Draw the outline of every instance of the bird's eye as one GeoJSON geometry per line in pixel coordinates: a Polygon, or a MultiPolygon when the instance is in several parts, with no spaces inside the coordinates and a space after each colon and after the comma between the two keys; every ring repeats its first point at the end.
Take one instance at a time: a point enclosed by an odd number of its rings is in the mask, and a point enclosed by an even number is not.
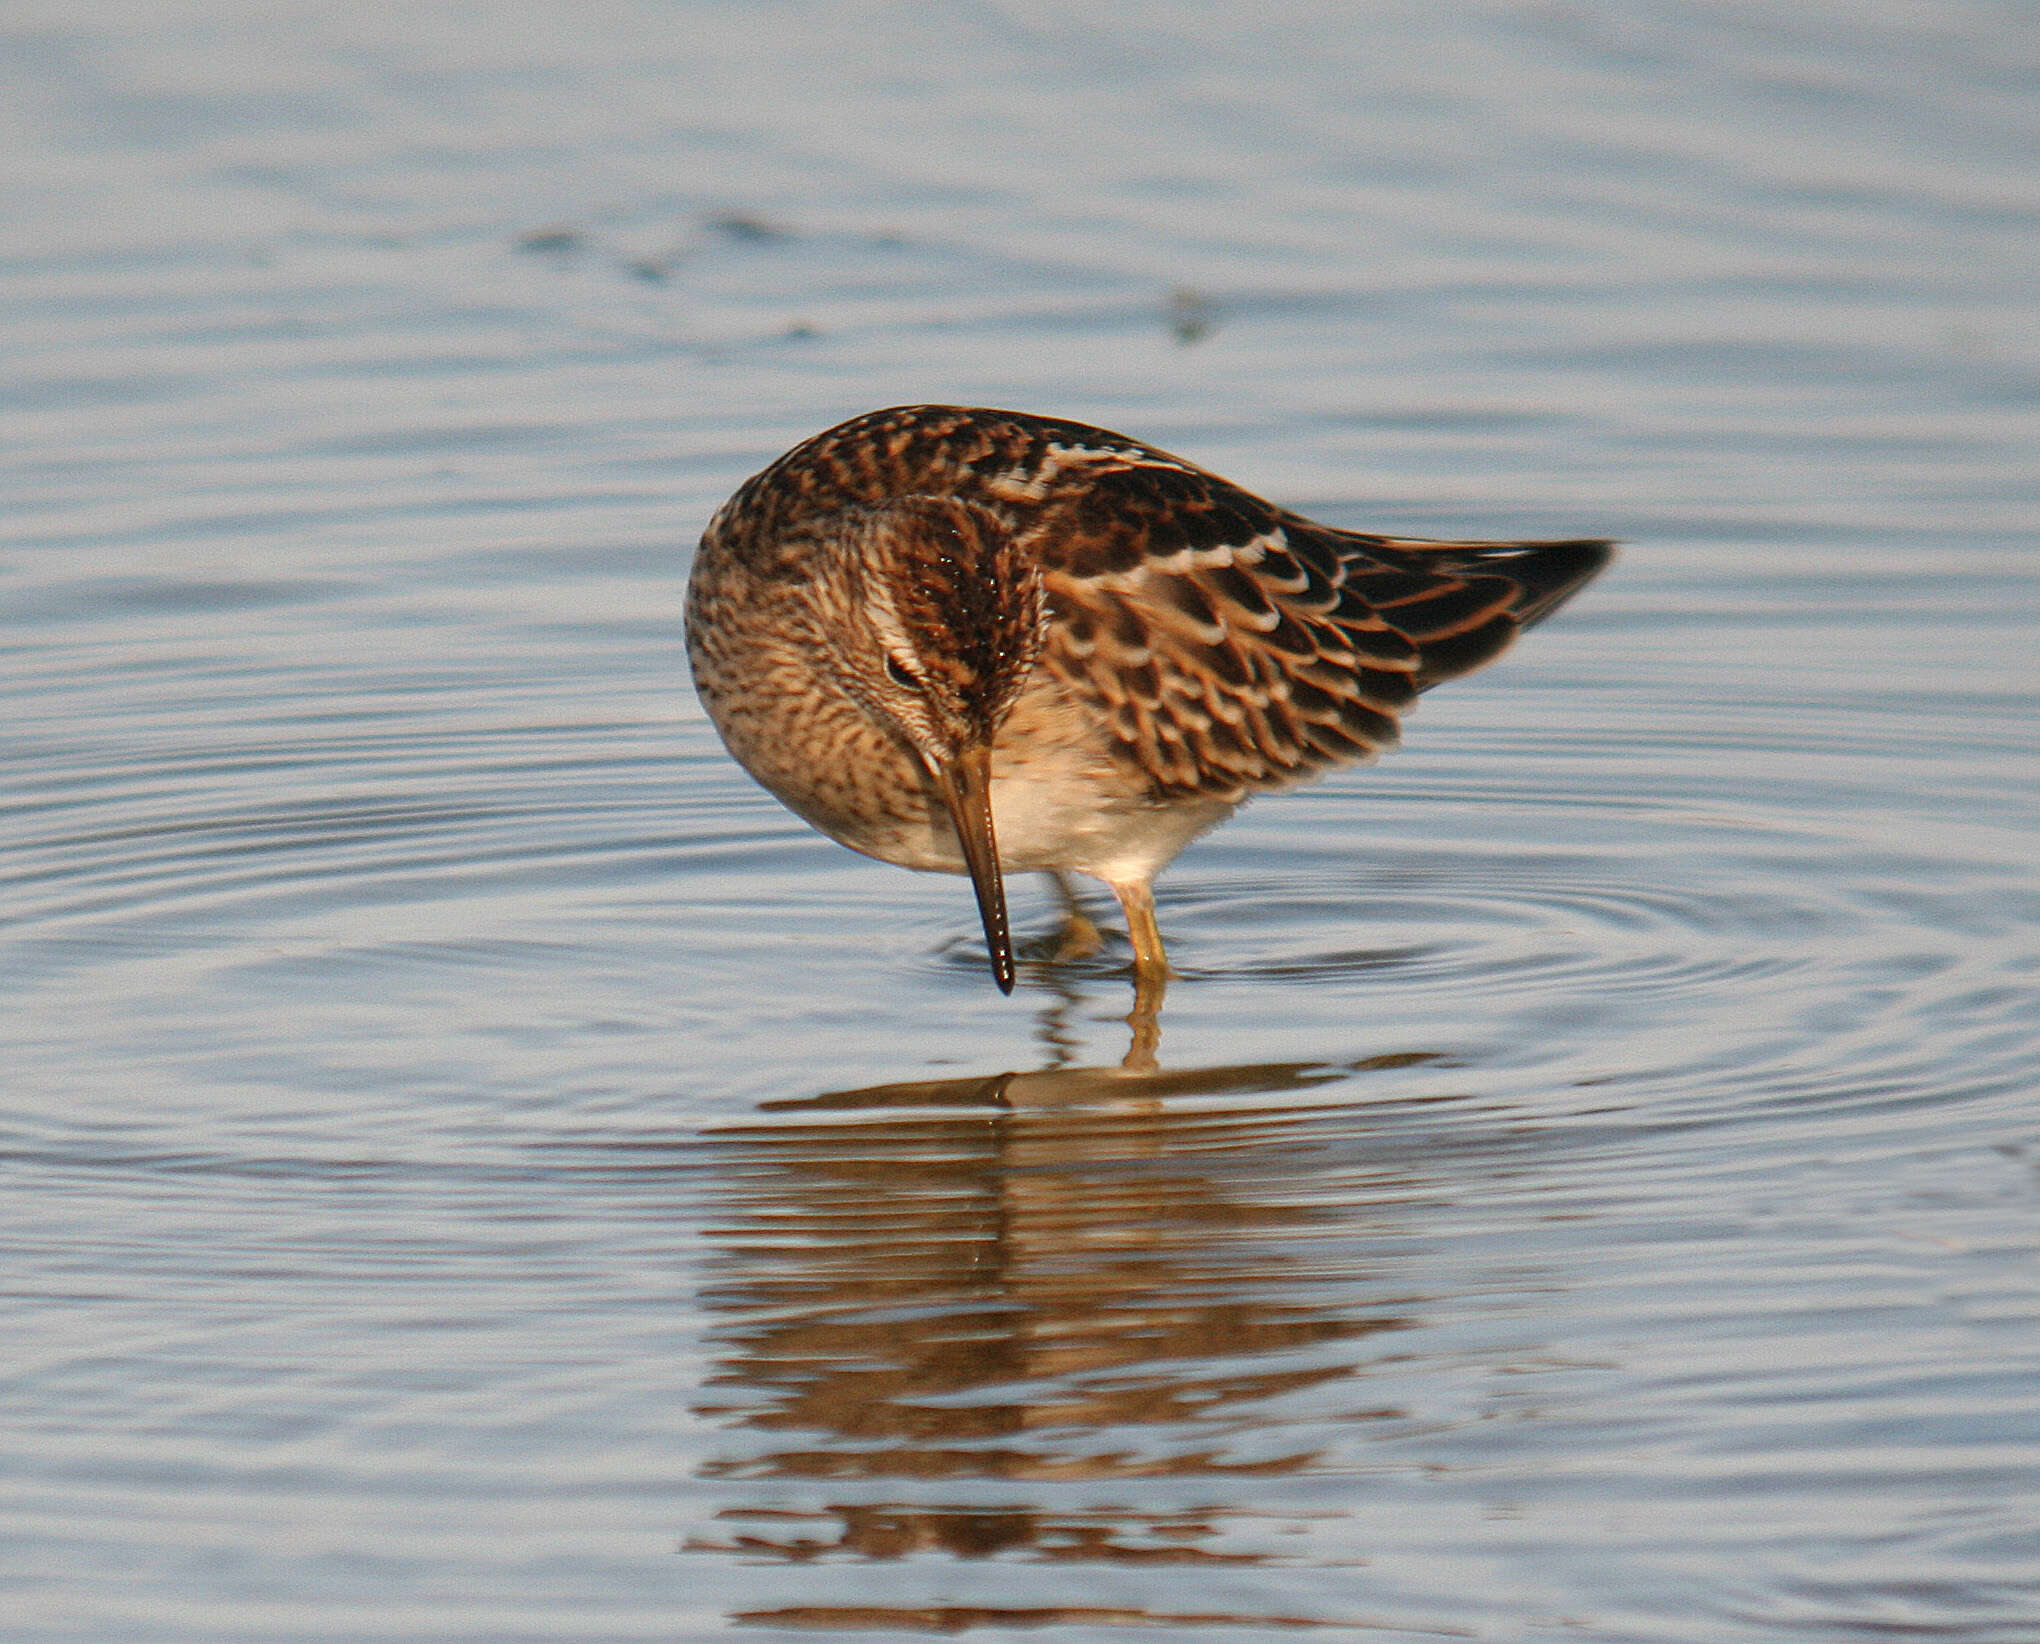
{"type": "Polygon", "coordinates": [[[905,666],[896,655],[888,653],[885,659],[885,668],[890,678],[901,687],[912,689],[918,688],[920,682],[905,666]]]}

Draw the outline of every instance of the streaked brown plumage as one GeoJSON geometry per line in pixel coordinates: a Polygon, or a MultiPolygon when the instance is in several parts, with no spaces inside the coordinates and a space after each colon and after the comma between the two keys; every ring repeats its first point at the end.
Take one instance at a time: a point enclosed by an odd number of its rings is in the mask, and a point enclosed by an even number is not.
{"type": "Polygon", "coordinates": [[[1479,667],[1593,577],[1613,552],[1607,541],[1445,543],[1381,537],[1320,526],[1141,442],[1078,423],[997,410],[915,405],[868,413],[805,441],[741,487],[707,527],[690,580],[687,627],[696,687],[732,754],[772,793],[827,835],[885,861],[972,876],[998,983],[1010,992],[1013,973],[1001,873],[1082,871],[1110,884],[1126,912],[1143,981],[1167,975],[1149,884],[1183,846],[1255,793],[1281,789],[1394,744],[1400,716],[1428,686],[1479,667]]]}

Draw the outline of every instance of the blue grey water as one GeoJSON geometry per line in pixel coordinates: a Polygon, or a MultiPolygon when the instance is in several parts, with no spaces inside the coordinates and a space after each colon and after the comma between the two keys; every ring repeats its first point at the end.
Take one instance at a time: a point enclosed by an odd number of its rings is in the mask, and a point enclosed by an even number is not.
{"type": "MultiPolygon", "coordinates": [[[[390,4],[14,0],[0,22],[0,404],[0,1607],[9,1641],[677,1641],[737,1636],[1698,1641],[2040,1638],[2040,45],[2029,6],[1980,0],[1592,0],[1555,4],[390,4]],[[965,886],[856,859],[785,815],[723,756],[686,683],[679,607],[692,544],[719,499],[792,441],[864,408],[916,399],[1009,405],[1118,427],[1335,523],[1433,535],[1615,534],[1629,545],[1606,578],[1492,669],[1427,697],[1400,753],[1248,810],[1160,882],[1175,961],[1156,1076],[1127,1077],[1125,948],[992,990],[965,886]]],[[[1053,904],[1017,885],[1022,926],[1046,934],[1053,904]]]]}

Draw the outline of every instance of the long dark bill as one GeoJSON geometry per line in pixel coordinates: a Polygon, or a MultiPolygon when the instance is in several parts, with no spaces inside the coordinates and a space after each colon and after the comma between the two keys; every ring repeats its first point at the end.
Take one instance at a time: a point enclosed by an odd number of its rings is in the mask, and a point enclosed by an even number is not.
{"type": "Polygon", "coordinates": [[[994,978],[1002,993],[1011,994],[1015,981],[1015,966],[999,857],[990,802],[990,759],[988,746],[964,750],[953,763],[936,772],[976,895],[994,978]]]}

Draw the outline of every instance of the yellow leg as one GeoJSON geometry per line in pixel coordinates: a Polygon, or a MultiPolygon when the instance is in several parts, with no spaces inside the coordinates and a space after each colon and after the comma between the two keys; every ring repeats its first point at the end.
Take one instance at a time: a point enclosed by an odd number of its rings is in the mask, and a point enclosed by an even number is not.
{"type": "Polygon", "coordinates": [[[1049,876],[1056,886],[1064,911],[1064,921],[1058,936],[1057,945],[1051,957],[1053,962],[1061,963],[1090,958],[1103,948],[1103,940],[1097,926],[1084,911],[1067,876],[1058,870],[1049,870],[1049,876]]]}
{"type": "Polygon", "coordinates": [[[1151,886],[1145,881],[1112,884],[1112,888],[1124,912],[1133,946],[1136,976],[1144,981],[1166,983],[1171,973],[1157,921],[1151,886]]]}
{"type": "Polygon", "coordinates": [[[1127,920],[1135,957],[1135,994],[1133,1011],[1128,1019],[1133,1031],[1132,1043],[1122,1066],[1133,1072],[1154,1072],[1158,1066],[1159,1013],[1171,972],[1158,927],[1151,888],[1145,880],[1111,885],[1127,920]]]}

